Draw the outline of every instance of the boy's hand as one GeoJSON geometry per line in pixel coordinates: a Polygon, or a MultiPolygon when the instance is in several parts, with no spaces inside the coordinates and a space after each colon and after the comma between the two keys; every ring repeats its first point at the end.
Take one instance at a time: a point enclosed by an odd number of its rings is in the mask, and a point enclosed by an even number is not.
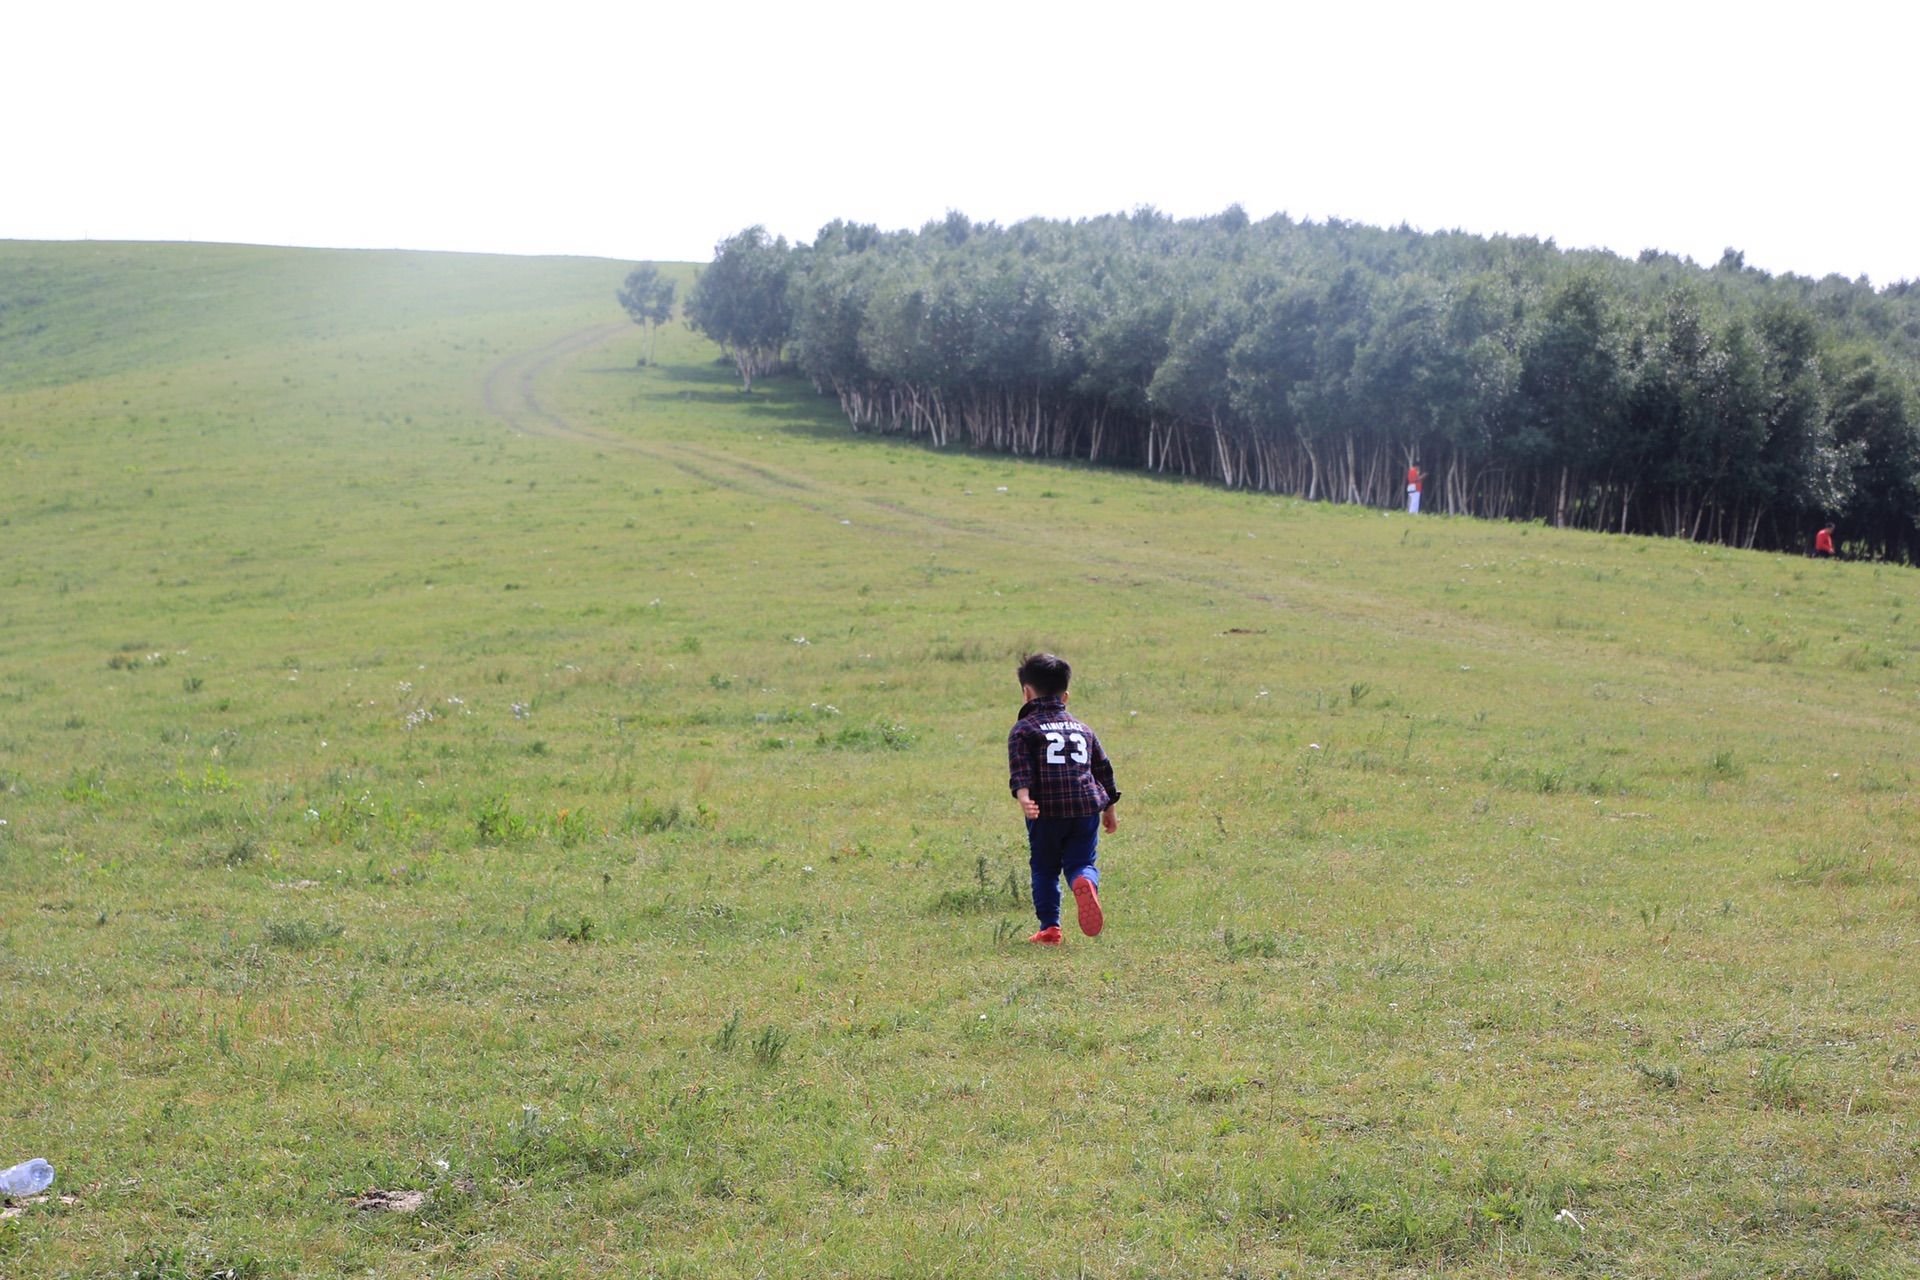
{"type": "Polygon", "coordinates": [[[1106,833],[1111,834],[1117,831],[1117,815],[1115,809],[1110,806],[1102,812],[1103,828],[1106,833]]]}
{"type": "Polygon", "coordinates": [[[1025,817],[1029,819],[1037,819],[1040,815],[1040,808],[1036,801],[1025,795],[1018,797],[1018,801],[1025,817]]]}

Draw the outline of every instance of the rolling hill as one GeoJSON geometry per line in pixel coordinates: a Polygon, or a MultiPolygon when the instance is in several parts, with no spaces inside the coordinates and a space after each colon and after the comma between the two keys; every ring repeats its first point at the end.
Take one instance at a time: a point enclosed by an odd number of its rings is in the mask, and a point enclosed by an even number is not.
{"type": "Polygon", "coordinates": [[[615,303],[616,262],[180,246],[0,244],[0,582],[0,1164],[45,1155],[64,1194],[0,1223],[0,1275],[1577,1275],[1912,1274],[1920,1076],[1911,963],[1920,932],[1911,765],[1920,628],[1912,570],[1239,494],[1145,475],[850,436],[834,403],[792,378],[741,395],[713,346],[673,326],[651,368],[615,303]],[[1073,704],[1115,755],[1122,827],[1101,844],[1108,931],[1031,949],[1023,834],[1004,782],[1018,656],[1042,646],[1074,662],[1073,704]]]}

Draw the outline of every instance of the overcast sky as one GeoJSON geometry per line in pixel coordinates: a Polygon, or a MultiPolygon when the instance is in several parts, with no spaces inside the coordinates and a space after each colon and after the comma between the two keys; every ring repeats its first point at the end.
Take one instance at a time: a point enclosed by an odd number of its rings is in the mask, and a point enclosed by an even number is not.
{"type": "Polygon", "coordinates": [[[1326,3],[904,3],[512,3],[101,3],[25,0],[3,23],[9,49],[0,83],[0,239],[179,239],[707,260],[715,241],[751,223],[804,240],[832,217],[912,228],[956,208],[979,220],[1084,217],[1149,204],[1184,218],[1240,203],[1249,213],[1524,234],[1631,255],[1652,246],[1710,263],[1729,245],[1767,271],[1920,279],[1912,56],[1920,37],[1920,9],[1903,0],[1801,4],[1326,3]]]}

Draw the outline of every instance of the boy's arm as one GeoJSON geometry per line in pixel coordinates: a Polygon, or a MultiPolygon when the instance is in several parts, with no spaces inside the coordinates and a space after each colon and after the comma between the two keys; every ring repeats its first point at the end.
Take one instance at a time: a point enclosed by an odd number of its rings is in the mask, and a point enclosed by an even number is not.
{"type": "Polygon", "coordinates": [[[1104,831],[1110,834],[1117,831],[1118,823],[1114,805],[1120,797],[1110,760],[1095,733],[1093,741],[1091,772],[1094,778],[1105,791],[1108,797],[1108,803],[1101,815],[1104,831]]]}
{"type": "Polygon", "coordinates": [[[1017,723],[1008,738],[1009,768],[1009,788],[1027,818],[1038,818],[1039,808],[1029,795],[1034,782],[1032,756],[1023,738],[1020,727],[1017,723]]]}
{"type": "Polygon", "coordinates": [[[1093,749],[1090,770],[1095,780],[1102,786],[1109,797],[1108,812],[1121,795],[1115,780],[1112,764],[1096,734],[1093,738],[1093,749]]]}

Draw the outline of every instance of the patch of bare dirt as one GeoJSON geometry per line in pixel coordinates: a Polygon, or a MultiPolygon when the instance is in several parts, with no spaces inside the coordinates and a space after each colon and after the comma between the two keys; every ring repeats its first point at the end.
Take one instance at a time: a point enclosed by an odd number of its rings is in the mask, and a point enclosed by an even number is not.
{"type": "Polygon", "coordinates": [[[69,1207],[77,1206],[82,1203],[78,1196],[64,1194],[56,1195],[51,1192],[44,1192],[39,1194],[15,1199],[0,1199],[0,1220],[6,1220],[18,1217],[25,1213],[28,1207],[51,1203],[69,1207]]]}
{"type": "Polygon", "coordinates": [[[425,1206],[429,1198],[428,1194],[422,1191],[401,1189],[391,1190],[372,1188],[352,1198],[349,1203],[355,1211],[370,1213],[416,1213],[425,1206]]]}

